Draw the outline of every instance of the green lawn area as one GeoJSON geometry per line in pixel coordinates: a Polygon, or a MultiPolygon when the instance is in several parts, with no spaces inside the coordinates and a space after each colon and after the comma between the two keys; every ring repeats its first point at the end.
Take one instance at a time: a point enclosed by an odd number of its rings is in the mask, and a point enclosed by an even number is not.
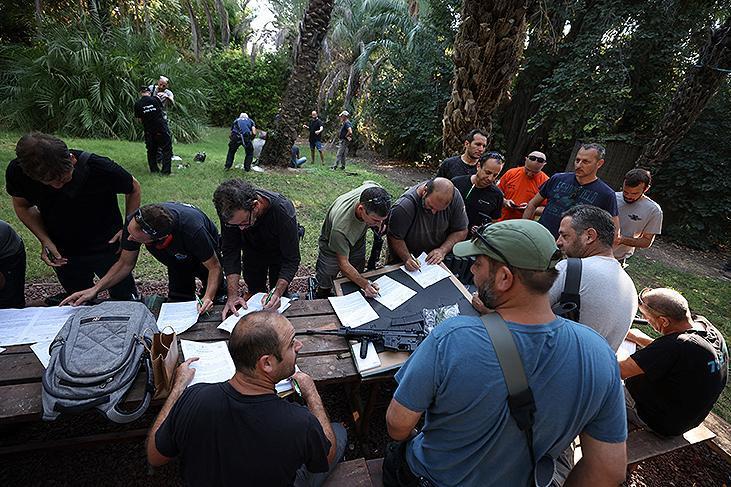
{"type": "MultiPolygon", "coordinates": [[[[230,177],[241,176],[258,186],[283,193],[294,202],[300,223],[307,229],[302,248],[302,264],[313,268],[317,253],[316,242],[326,210],[336,197],[370,179],[379,182],[396,198],[404,189],[397,184],[361,165],[350,163],[347,172],[329,170],[334,158],[334,152],[326,153],[326,165],[307,163],[302,170],[267,169],[265,173],[245,173],[238,168],[226,173],[223,168],[227,149],[228,129],[214,128],[199,142],[191,144],[176,144],[173,151],[191,166],[180,170],[174,160],[172,177],[164,177],[150,174],[147,167],[144,143],[122,141],[69,138],[65,140],[70,148],[77,148],[108,156],[131,172],[139,181],[142,187],[142,204],[176,200],[201,207],[218,224],[212,201],[213,191],[220,182],[230,177]],[[197,151],[205,151],[208,155],[205,163],[192,162],[197,151]],[[357,176],[347,174],[356,171],[357,176]]],[[[628,270],[639,290],[647,286],[666,286],[675,288],[685,295],[696,312],[704,315],[721,330],[725,337],[731,338],[731,282],[717,278],[687,274],[640,256],[633,257],[628,270]]],[[[28,252],[27,280],[54,279],[52,270],[40,260],[40,250],[37,239],[17,220],[8,195],[0,198],[0,219],[7,221],[23,236],[28,252]]],[[[165,272],[162,266],[143,251],[135,273],[137,278],[164,279],[165,272]]],[[[3,175],[8,162],[14,157],[14,148],[20,134],[12,132],[0,132],[0,166],[3,175]]],[[[731,420],[731,389],[727,389],[714,410],[727,420],[731,420]]],[[[240,148],[236,160],[239,165],[245,152],[240,148]]],[[[301,146],[301,153],[309,157],[309,147],[301,146]]],[[[125,203],[120,196],[120,208],[125,203]]],[[[4,176],[2,182],[4,194],[4,176]]]]}

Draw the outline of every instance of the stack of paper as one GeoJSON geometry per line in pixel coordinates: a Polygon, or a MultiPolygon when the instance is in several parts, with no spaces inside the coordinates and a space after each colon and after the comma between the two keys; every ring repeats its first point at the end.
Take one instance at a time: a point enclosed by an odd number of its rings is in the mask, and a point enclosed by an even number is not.
{"type": "Polygon", "coordinates": [[[616,353],[617,359],[621,361],[626,359],[630,357],[637,349],[636,343],[630,341],[625,339],[620,345],[620,346],[616,353]]]}
{"type": "Polygon", "coordinates": [[[165,327],[172,327],[176,334],[180,334],[184,332],[194,325],[198,321],[199,315],[196,301],[187,301],[189,302],[163,303],[157,321],[158,329],[165,334],[165,327]]]}
{"type": "MultiPolygon", "coordinates": [[[[246,315],[256,311],[260,311],[264,308],[261,303],[262,299],[265,299],[266,293],[256,293],[247,300],[247,309],[239,308],[237,316],[233,314],[226,318],[217,328],[224,330],[230,333],[241,318],[246,315]]],[[[280,305],[276,312],[282,313],[291,306],[290,298],[282,297],[280,300],[280,305]]]]}
{"type": "Polygon", "coordinates": [[[54,338],[70,316],[74,315],[82,307],[63,306],[65,307],[32,307],[21,309],[0,309],[0,346],[9,346],[35,343],[42,341],[48,341],[54,338]]]}
{"type": "Polygon", "coordinates": [[[349,327],[356,327],[377,319],[378,315],[359,292],[355,292],[344,296],[327,297],[331,304],[342,325],[349,327]]]}
{"type": "Polygon", "coordinates": [[[354,358],[357,371],[360,373],[377,368],[381,366],[381,361],[373,343],[368,341],[368,351],[366,356],[363,360],[360,356],[360,351],[363,343],[356,341],[350,341],[351,353],[354,358]]]}
{"type": "Polygon", "coordinates": [[[375,299],[390,310],[394,310],[412,297],[417,294],[417,293],[408,287],[389,277],[384,275],[375,281],[379,289],[379,295],[375,299]]]}
{"type": "Polygon", "coordinates": [[[417,259],[420,265],[420,269],[413,271],[408,271],[405,266],[401,266],[401,269],[414,279],[422,288],[426,288],[447,277],[450,277],[451,274],[440,265],[431,265],[426,262],[427,253],[422,253],[417,259]]]}

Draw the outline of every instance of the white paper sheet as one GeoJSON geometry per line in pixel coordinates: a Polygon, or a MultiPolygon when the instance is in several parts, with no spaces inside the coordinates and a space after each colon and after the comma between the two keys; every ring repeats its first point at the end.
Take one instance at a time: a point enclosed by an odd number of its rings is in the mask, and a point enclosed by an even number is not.
{"type": "Polygon", "coordinates": [[[235,374],[235,366],[228,350],[227,343],[223,341],[213,342],[198,342],[180,339],[180,343],[183,355],[186,360],[193,357],[199,357],[199,359],[191,364],[191,367],[197,370],[190,385],[198,383],[217,383],[229,380],[235,374]]]}
{"type": "Polygon", "coordinates": [[[82,307],[63,306],[65,307],[32,307],[21,309],[0,309],[0,346],[6,346],[20,345],[52,340],[70,316],[74,315],[82,307]]]}
{"type": "MultiPolygon", "coordinates": [[[[266,295],[265,293],[257,293],[249,298],[247,301],[247,309],[239,308],[238,312],[238,316],[232,314],[223,321],[217,328],[231,333],[234,327],[242,317],[255,311],[261,311],[263,308],[261,301],[266,295]]],[[[280,305],[277,311],[278,313],[282,313],[291,306],[290,299],[283,296],[280,300],[280,305]]]]}
{"type": "Polygon", "coordinates": [[[373,343],[369,341],[368,344],[368,350],[365,360],[360,357],[361,342],[351,341],[352,354],[356,363],[356,367],[359,372],[370,370],[381,366],[381,362],[377,352],[373,343]]]}
{"type": "Polygon", "coordinates": [[[376,296],[375,299],[390,310],[394,310],[418,293],[415,291],[395,280],[385,275],[374,281],[377,285],[378,284],[380,296],[376,296]]]}
{"type": "MultiPolygon", "coordinates": [[[[292,381],[292,377],[285,379],[278,382],[275,386],[276,393],[280,395],[286,392],[295,390],[292,381]]],[[[300,371],[299,367],[295,363],[295,372],[300,371]]]]}
{"type": "Polygon", "coordinates": [[[422,288],[426,288],[439,281],[451,275],[450,273],[439,265],[431,265],[426,262],[427,253],[422,253],[417,259],[421,266],[419,270],[413,271],[408,271],[405,266],[401,266],[401,269],[414,279],[422,288]]]}
{"type": "Polygon", "coordinates": [[[360,292],[354,292],[345,296],[327,297],[331,304],[342,325],[349,327],[356,327],[377,319],[378,315],[368,303],[360,292]]]}
{"type": "Polygon", "coordinates": [[[0,348],[0,353],[4,352],[6,349],[1,347],[0,348]]]}
{"type": "Polygon", "coordinates": [[[636,351],[637,347],[636,343],[630,341],[625,339],[620,345],[616,353],[617,359],[621,361],[626,359],[630,356],[636,351]]]}
{"type": "Polygon", "coordinates": [[[157,321],[158,329],[165,334],[164,328],[168,326],[173,328],[176,334],[180,335],[194,325],[198,321],[199,315],[196,301],[187,301],[189,302],[163,303],[157,321]]]}
{"type": "Polygon", "coordinates": [[[49,347],[53,340],[49,341],[39,342],[30,347],[34,353],[45,369],[47,368],[50,361],[49,347]]]}

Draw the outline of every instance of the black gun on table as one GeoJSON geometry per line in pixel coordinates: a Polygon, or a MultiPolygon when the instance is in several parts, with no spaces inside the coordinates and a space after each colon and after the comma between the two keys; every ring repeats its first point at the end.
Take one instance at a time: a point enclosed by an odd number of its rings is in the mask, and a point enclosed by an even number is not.
{"type": "Polygon", "coordinates": [[[378,329],[356,329],[345,327],[335,330],[311,330],[297,331],[295,335],[323,335],[340,336],[350,340],[356,340],[360,341],[360,358],[365,359],[367,355],[369,342],[374,342],[383,343],[385,350],[398,351],[406,351],[410,352],[414,351],[417,347],[426,337],[427,333],[422,330],[400,330],[378,329]]]}

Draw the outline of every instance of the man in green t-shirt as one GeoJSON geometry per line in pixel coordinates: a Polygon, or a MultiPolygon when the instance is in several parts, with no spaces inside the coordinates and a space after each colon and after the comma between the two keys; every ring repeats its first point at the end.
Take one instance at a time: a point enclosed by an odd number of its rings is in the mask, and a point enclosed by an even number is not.
{"type": "Polygon", "coordinates": [[[387,191],[374,182],[366,181],[363,185],[338,197],[329,209],[323,224],[318,243],[319,251],[316,267],[316,277],[318,284],[317,298],[324,298],[330,295],[334,279],[339,272],[361,288],[368,297],[376,296],[378,287],[360,275],[365,266],[366,232],[369,227],[380,228],[384,223],[391,205],[391,198],[387,191]]]}

